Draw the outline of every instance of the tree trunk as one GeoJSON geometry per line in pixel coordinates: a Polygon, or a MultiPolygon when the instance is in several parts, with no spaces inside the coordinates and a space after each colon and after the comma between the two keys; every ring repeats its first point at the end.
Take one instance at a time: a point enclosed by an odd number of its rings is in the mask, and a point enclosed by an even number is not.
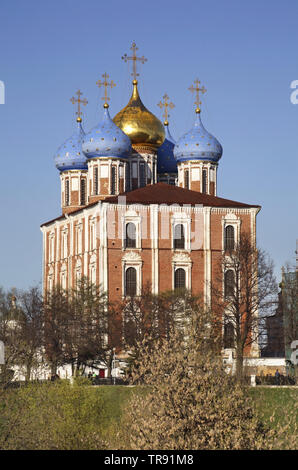
{"type": "Polygon", "coordinates": [[[243,381],[243,355],[238,353],[237,352],[236,359],[236,378],[239,383],[242,383],[243,381]]]}

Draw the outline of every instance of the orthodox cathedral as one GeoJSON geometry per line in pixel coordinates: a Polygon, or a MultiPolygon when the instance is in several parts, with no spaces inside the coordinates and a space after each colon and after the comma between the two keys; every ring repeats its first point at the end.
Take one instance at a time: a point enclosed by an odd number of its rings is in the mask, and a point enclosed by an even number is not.
{"type": "MultiPolygon", "coordinates": [[[[261,207],[225,199],[217,195],[217,170],[223,151],[221,144],[204,126],[201,119],[200,94],[207,90],[196,79],[190,89],[196,96],[193,127],[177,140],[172,137],[169,127],[168,110],[174,106],[166,94],[158,105],[164,109],[164,124],[144,106],[139,94],[137,76],[137,64],[147,60],[143,57],[137,57],[137,46],[133,43],[131,56],[124,55],[123,60],[132,62],[133,68],[132,94],[128,104],[111,119],[109,111],[107,88],[115,86],[106,73],[96,84],[104,89],[104,103],[101,121],[87,133],[83,128],[81,106],[87,104],[80,91],[70,100],[78,106],[76,132],[59,147],[55,156],[55,164],[60,176],[62,214],[55,219],[42,224],[43,242],[43,279],[44,291],[49,291],[58,283],[64,288],[74,287],[81,276],[87,276],[93,282],[100,285],[111,301],[121,300],[128,296],[141,295],[144,287],[150,285],[153,294],[179,288],[187,288],[197,295],[202,295],[206,305],[211,305],[211,285],[215,277],[221,255],[225,249],[233,247],[239,238],[241,231],[250,233],[253,244],[256,239],[256,217],[261,207]]],[[[228,271],[222,275],[223,292],[226,283],[233,272],[228,271]]]]}

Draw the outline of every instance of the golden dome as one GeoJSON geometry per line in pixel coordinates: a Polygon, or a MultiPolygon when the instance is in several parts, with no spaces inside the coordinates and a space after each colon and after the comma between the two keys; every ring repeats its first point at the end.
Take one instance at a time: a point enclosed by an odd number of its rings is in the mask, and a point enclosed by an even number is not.
{"type": "Polygon", "coordinates": [[[126,107],[121,110],[113,119],[114,123],[130,138],[133,146],[144,145],[155,149],[162,145],[165,138],[165,133],[163,125],[160,120],[149,111],[146,108],[143,104],[140,98],[137,87],[137,80],[133,80],[133,92],[129,102],[126,107]]]}

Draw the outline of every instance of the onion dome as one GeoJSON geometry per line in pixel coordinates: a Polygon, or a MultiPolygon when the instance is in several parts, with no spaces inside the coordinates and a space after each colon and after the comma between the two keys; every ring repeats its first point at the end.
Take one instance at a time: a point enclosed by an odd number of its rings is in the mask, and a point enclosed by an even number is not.
{"type": "Polygon", "coordinates": [[[163,143],[159,148],[157,152],[157,173],[162,174],[177,173],[177,163],[173,152],[175,144],[176,143],[170,133],[167,120],[164,124],[165,126],[165,139],[163,143]]]}
{"type": "Polygon", "coordinates": [[[136,145],[144,145],[157,149],[163,143],[165,136],[164,128],[161,121],[145,107],[140,98],[137,87],[137,80],[133,80],[133,93],[126,107],[121,110],[114,118],[113,120],[131,140],[133,146],[136,145]]]}
{"type": "Polygon", "coordinates": [[[74,170],[87,170],[86,158],[82,150],[82,143],[85,133],[82,127],[81,120],[80,116],[77,119],[77,129],[75,133],[67,140],[60,146],[56,153],[54,158],[56,167],[59,171],[74,170]]]}
{"type": "Polygon", "coordinates": [[[179,162],[193,160],[198,160],[209,161],[215,163],[217,163],[222,156],[223,150],[221,145],[216,138],[209,133],[204,127],[201,120],[200,109],[196,108],[196,118],[194,126],[191,130],[186,133],[179,139],[174,148],[174,155],[178,163],[179,162]]]}
{"type": "Polygon", "coordinates": [[[108,157],[115,158],[127,158],[131,152],[131,144],[130,140],[127,136],[111,119],[108,109],[108,104],[105,102],[103,117],[100,123],[96,126],[88,133],[85,136],[83,140],[82,147],[83,151],[88,158],[108,157]]]}

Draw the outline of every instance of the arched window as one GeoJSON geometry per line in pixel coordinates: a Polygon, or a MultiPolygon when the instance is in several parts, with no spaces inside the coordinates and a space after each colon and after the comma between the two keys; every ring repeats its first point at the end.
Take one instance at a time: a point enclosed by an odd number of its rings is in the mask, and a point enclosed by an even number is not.
{"type": "Polygon", "coordinates": [[[69,206],[70,202],[70,193],[69,188],[70,188],[69,184],[69,180],[68,178],[65,182],[65,206],[69,206]]]}
{"type": "Polygon", "coordinates": [[[136,269],[132,267],[130,267],[126,270],[125,277],[125,291],[127,296],[131,296],[132,297],[136,295],[137,281],[137,276],[136,269]]]}
{"type": "Polygon", "coordinates": [[[232,323],[231,322],[227,322],[224,326],[224,348],[233,348],[234,346],[235,339],[234,334],[234,327],[232,323]]]}
{"type": "Polygon", "coordinates": [[[129,163],[126,163],[125,166],[125,191],[130,191],[130,172],[129,163]]]}
{"type": "Polygon", "coordinates": [[[187,189],[189,189],[189,170],[185,170],[184,175],[184,187],[187,189]]]}
{"type": "Polygon", "coordinates": [[[142,187],[146,186],[146,180],[145,165],[142,163],[139,168],[140,170],[140,187],[142,187]]]}
{"type": "Polygon", "coordinates": [[[86,203],[86,181],[85,179],[81,179],[81,186],[80,203],[81,205],[85,205],[86,203]]]}
{"type": "Polygon", "coordinates": [[[186,274],[184,269],[183,268],[179,268],[175,270],[174,277],[174,288],[177,289],[182,289],[186,287],[186,274]]]}
{"type": "Polygon", "coordinates": [[[202,170],[202,193],[207,193],[207,170],[203,169],[205,170],[202,170]]]}
{"type": "Polygon", "coordinates": [[[125,243],[125,247],[128,248],[136,248],[136,228],[134,223],[128,223],[126,224],[125,243]]]}
{"type": "Polygon", "coordinates": [[[176,224],[174,228],[174,249],[185,249],[185,240],[184,225],[182,224],[176,224]]]}
{"type": "Polygon", "coordinates": [[[113,166],[111,168],[111,194],[115,194],[116,192],[116,168],[117,167],[113,166]]]}
{"type": "Polygon", "coordinates": [[[234,248],[235,239],[234,234],[234,227],[230,225],[229,225],[225,227],[225,237],[224,242],[225,250],[233,250],[234,248]]]}
{"type": "Polygon", "coordinates": [[[94,187],[93,185],[94,191],[94,195],[97,195],[98,193],[98,167],[94,167],[94,187]]]}
{"type": "Polygon", "coordinates": [[[235,288],[235,280],[234,271],[232,270],[227,270],[224,277],[224,292],[225,298],[233,296],[235,288]]]}

